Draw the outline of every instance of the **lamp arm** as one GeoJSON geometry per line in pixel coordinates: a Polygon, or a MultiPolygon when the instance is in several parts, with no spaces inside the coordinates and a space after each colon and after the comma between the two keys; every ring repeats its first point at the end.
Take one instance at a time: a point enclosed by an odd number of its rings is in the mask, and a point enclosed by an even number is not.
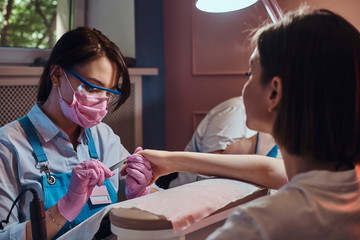
{"type": "Polygon", "coordinates": [[[263,3],[265,8],[273,22],[275,23],[282,19],[284,15],[279,5],[276,0],[262,0],[262,4],[263,3]]]}

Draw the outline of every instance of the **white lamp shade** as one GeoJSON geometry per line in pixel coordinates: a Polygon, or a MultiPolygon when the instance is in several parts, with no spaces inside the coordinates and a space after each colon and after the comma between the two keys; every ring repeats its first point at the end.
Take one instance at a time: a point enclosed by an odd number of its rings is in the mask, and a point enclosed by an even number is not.
{"type": "Polygon", "coordinates": [[[228,12],[237,10],[245,8],[254,4],[259,0],[197,0],[196,5],[197,8],[202,11],[209,12],[217,13],[224,12],[228,12]]]}

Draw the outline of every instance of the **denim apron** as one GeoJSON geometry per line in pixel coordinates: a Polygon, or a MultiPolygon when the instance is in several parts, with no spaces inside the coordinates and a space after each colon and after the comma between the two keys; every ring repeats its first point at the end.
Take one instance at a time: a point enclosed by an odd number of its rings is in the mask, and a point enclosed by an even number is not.
{"type": "MultiPolygon", "coordinates": [[[[25,116],[18,120],[25,132],[28,140],[33,149],[35,157],[38,162],[37,167],[40,171],[43,171],[47,174],[41,176],[41,181],[44,194],[44,208],[47,210],[58,202],[67,192],[71,177],[71,172],[59,174],[51,174],[48,167],[49,162],[38,138],[35,128],[27,116],[25,116]]],[[[78,216],[71,222],[67,221],[66,223],[54,238],[58,237],[85,220],[109,204],[101,204],[93,205],[89,199],[78,216]]],[[[88,138],[88,148],[91,159],[99,159],[90,130],[91,129],[85,128],[88,138]]],[[[117,194],[109,179],[106,179],[103,184],[107,189],[112,203],[117,203],[117,194]]]]}

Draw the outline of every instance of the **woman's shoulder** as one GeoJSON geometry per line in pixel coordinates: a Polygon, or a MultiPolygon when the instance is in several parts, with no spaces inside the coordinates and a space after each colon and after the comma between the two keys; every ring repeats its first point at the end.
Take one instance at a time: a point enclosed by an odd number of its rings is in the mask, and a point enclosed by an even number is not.
{"type": "Polygon", "coordinates": [[[23,133],[23,131],[18,120],[15,120],[11,122],[6,124],[0,128],[0,138],[1,142],[8,140],[6,139],[17,138],[24,138],[23,133]]]}

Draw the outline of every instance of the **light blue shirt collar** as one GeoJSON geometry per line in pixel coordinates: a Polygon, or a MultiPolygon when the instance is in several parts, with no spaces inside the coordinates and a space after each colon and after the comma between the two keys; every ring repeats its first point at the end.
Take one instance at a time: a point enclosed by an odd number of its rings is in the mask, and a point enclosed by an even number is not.
{"type": "MultiPolygon", "coordinates": [[[[58,126],[53,123],[49,118],[40,108],[38,103],[34,105],[34,106],[28,113],[27,115],[39,134],[42,139],[46,142],[50,141],[52,139],[59,134],[59,136],[61,136],[68,139],[68,137],[64,132],[60,130],[58,126]]],[[[82,129],[80,135],[78,139],[79,143],[82,139],[87,139],[84,129],[82,129]]]]}

